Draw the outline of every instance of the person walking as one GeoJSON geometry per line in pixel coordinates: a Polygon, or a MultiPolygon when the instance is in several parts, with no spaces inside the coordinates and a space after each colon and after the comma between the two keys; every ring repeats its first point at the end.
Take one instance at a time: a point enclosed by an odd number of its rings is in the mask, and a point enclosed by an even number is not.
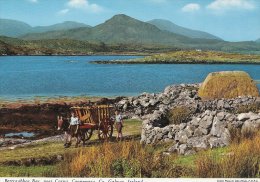
{"type": "Polygon", "coordinates": [[[70,147],[72,142],[71,141],[73,137],[76,137],[76,143],[75,147],[78,147],[79,141],[80,143],[79,134],[79,128],[80,122],[78,117],[72,112],[71,115],[69,129],[69,133],[67,143],[65,144],[65,148],[66,148],[70,147]]]}
{"type": "Polygon", "coordinates": [[[122,140],[123,134],[122,135],[123,121],[122,116],[117,110],[115,113],[115,120],[116,128],[118,133],[117,136],[117,140],[122,140]]]}

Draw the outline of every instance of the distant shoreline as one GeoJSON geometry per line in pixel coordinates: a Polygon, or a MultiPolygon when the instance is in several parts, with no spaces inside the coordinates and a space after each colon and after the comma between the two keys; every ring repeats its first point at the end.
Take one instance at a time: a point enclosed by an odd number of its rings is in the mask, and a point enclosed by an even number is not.
{"type": "Polygon", "coordinates": [[[95,61],[90,62],[90,63],[99,64],[260,64],[260,55],[245,54],[231,53],[222,52],[214,51],[191,50],[189,51],[179,51],[157,54],[155,54],[150,56],[146,56],[142,58],[133,59],[125,60],[115,60],[109,61],[105,60],[95,61]]]}
{"type": "Polygon", "coordinates": [[[123,54],[118,53],[112,54],[114,53],[100,53],[96,54],[77,54],[79,55],[73,54],[57,54],[57,55],[55,54],[51,55],[43,54],[41,55],[37,54],[33,55],[35,54],[27,55],[13,55],[15,54],[9,55],[1,55],[0,53],[0,57],[13,56],[13,57],[16,56],[31,56],[29,57],[34,56],[47,56],[45,57],[54,56],[73,56],[77,57],[82,56],[148,56],[154,54],[152,53],[147,54],[141,53],[142,54],[136,53],[125,53],[127,54],[121,53],[123,54]]]}
{"type": "Polygon", "coordinates": [[[163,62],[165,61],[151,62],[147,62],[131,61],[90,61],[90,63],[95,64],[249,64],[260,65],[260,62],[215,62],[217,61],[211,62],[195,62],[177,61],[163,62]]]}

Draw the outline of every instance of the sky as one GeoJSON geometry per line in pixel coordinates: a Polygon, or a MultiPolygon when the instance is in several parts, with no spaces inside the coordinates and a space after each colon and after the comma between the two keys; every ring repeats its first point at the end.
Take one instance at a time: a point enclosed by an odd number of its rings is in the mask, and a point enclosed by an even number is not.
{"type": "Polygon", "coordinates": [[[34,26],[49,25],[66,21],[75,21],[84,23],[93,26],[102,23],[116,14],[124,14],[143,21],[148,21],[152,19],[164,19],[169,20],[178,25],[189,28],[208,32],[228,41],[242,41],[255,40],[260,38],[260,0],[0,0],[0,18],[20,20],[34,26]]]}

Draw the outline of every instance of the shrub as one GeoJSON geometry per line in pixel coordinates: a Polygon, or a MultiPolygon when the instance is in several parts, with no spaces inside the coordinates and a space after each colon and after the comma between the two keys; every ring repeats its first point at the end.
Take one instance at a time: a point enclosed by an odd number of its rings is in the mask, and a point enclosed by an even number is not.
{"type": "Polygon", "coordinates": [[[191,109],[185,106],[178,106],[180,107],[175,107],[169,111],[167,117],[169,121],[169,124],[179,124],[187,121],[187,120],[193,112],[191,109]]]}
{"type": "Polygon", "coordinates": [[[151,146],[142,146],[139,142],[135,141],[130,142],[110,143],[105,143],[99,146],[94,146],[83,149],[79,152],[71,156],[66,156],[66,160],[60,164],[58,168],[60,172],[61,176],[68,177],[72,176],[75,177],[143,177],[176,177],[187,176],[191,174],[191,169],[174,163],[175,159],[175,156],[166,156],[151,150],[151,146]]]}
{"type": "Polygon", "coordinates": [[[243,139],[242,143],[236,144],[238,143],[233,143],[230,147],[228,151],[225,155],[219,156],[217,157],[210,152],[201,153],[199,157],[197,158],[196,163],[196,170],[195,172],[198,177],[214,177],[221,178],[219,177],[230,178],[240,178],[255,177],[259,177],[260,173],[260,131],[251,139],[243,139]]]}
{"type": "Polygon", "coordinates": [[[237,107],[234,112],[237,113],[244,113],[253,112],[257,113],[260,109],[260,104],[259,102],[255,102],[257,103],[253,103],[248,105],[242,105],[237,107]]]}

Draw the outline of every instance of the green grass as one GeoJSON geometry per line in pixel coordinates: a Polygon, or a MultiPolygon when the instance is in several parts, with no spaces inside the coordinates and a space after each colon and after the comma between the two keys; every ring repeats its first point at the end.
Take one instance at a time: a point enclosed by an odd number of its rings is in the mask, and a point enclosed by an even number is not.
{"type": "Polygon", "coordinates": [[[129,119],[124,121],[123,134],[126,135],[140,135],[141,133],[142,121],[135,119],[129,119]]]}
{"type": "Polygon", "coordinates": [[[56,170],[56,166],[33,166],[29,167],[21,166],[6,166],[0,165],[0,177],[45,177],[52,173],[52,171],[54,171],[56,170]]]}

